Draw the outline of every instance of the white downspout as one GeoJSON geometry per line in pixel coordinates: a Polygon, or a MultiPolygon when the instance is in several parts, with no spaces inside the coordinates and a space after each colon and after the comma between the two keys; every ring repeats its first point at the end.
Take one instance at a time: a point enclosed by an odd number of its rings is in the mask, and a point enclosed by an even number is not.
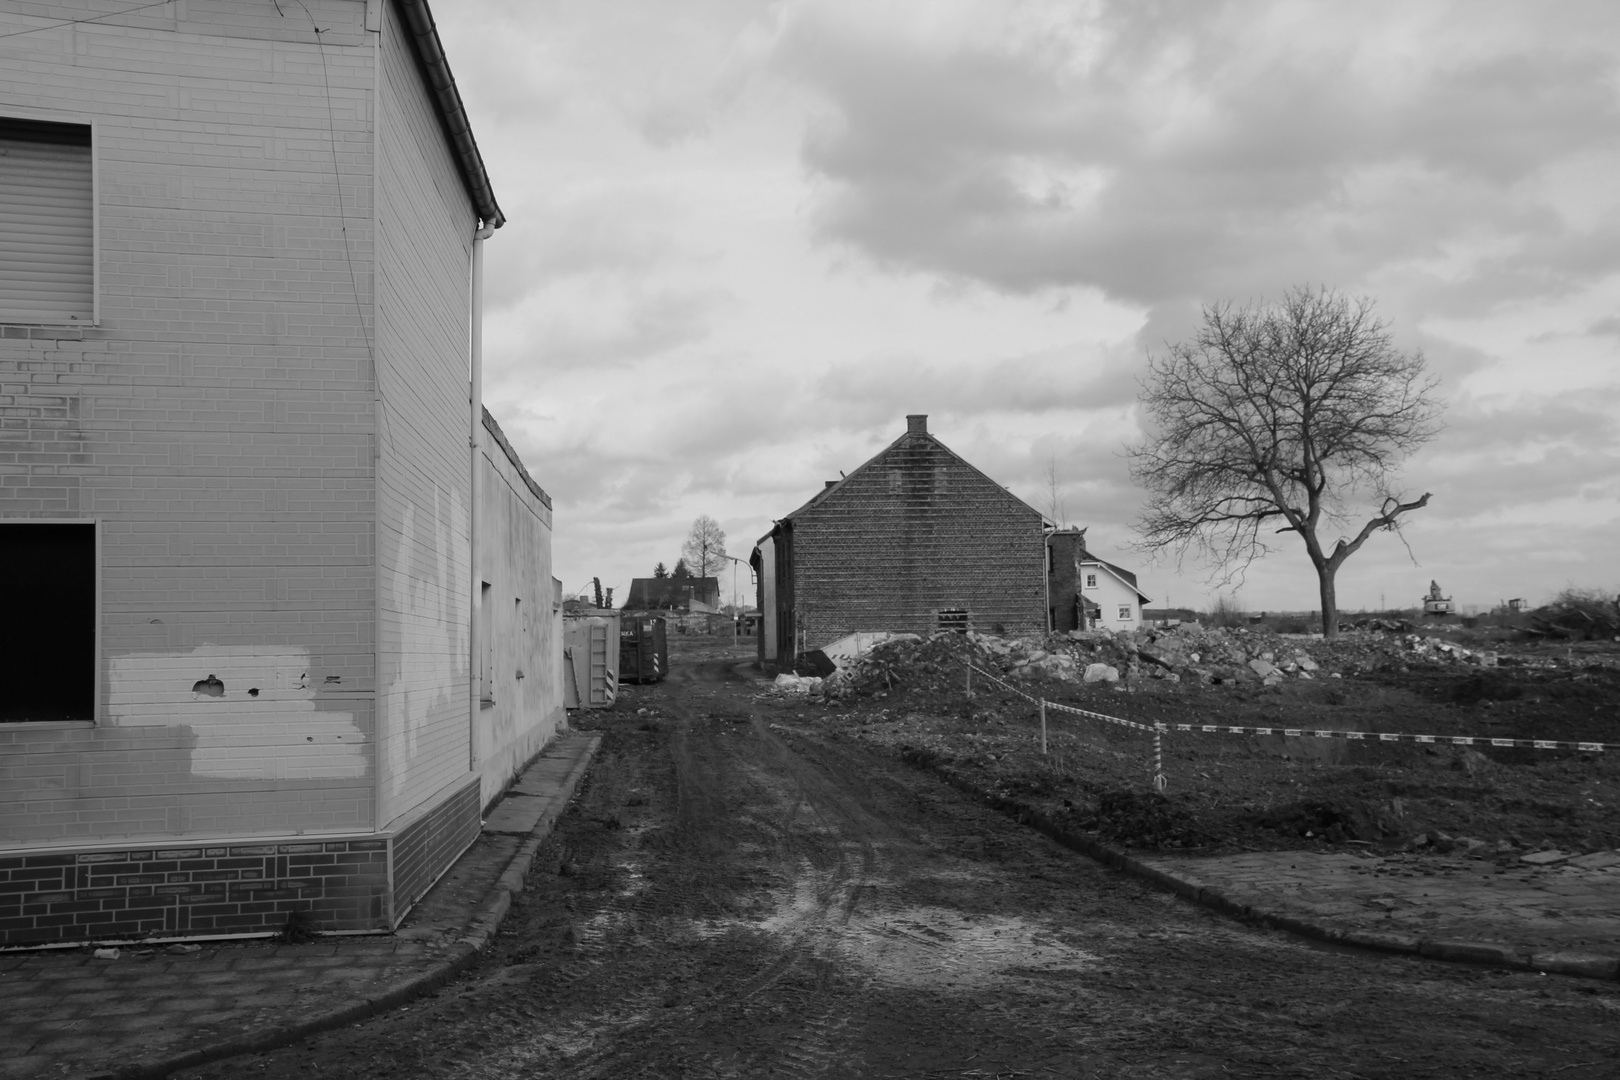
{"type": "Polygon", "coordinates": [[[493,233],[495,227],[481,222],[473,237],[470,277],[470,340],[469,359],[470,381],[469,443],[470,455],[469,524],[470,601],[469,644],[469,770],[476,772],[479,766],[478,723],[481,707],[481,662],[483,646],[480,631],[482,591],[482,578],[479,560],[479,530],[482,429],[482,324],[483,244],[493,233]]]}

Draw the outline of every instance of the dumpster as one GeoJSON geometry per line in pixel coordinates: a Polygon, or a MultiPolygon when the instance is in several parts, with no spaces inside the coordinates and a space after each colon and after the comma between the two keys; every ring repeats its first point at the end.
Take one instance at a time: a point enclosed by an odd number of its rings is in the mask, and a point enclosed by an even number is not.
{"type": "Polygon", "coordinates": [[[621,624],[619,654],[620,659],[619,678],[623,682],[648,683],[661,681],[668,672],[668,654],[665,618],[653,616],[625,616],[621,624]]]}
{"type": "Polygon", "coordinates": [[[564,613],[564,703],[566,708],[610,708],[616,700],[619,662],[619,613],[614,611],[597,609],[564,613]]]}

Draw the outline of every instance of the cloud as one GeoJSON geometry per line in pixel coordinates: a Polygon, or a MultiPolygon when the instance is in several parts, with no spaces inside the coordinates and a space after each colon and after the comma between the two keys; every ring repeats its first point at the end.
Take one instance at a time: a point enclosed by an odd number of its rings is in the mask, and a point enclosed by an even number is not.
{"type": "MultiPolygon", "coordinates": [[[[827,109],[801,146],[805,168],[822,184],[813,215],[819,235],[892,269],[980,281],[1013,292],[1091,285],[1124,300],[1152,305],[1267,292],[1301,281],[1350,282],[1393,262],[1431,263],[1455,301],[1477,289],[1488,298],[1565,290],[1616,268],[1615,216],[1598,232],[1568,224],[1537,180],[1568,156],[1615,148],[1620,135],[1614,48],[1602,38],[1547,40],[1495,12],[1496,37],[1390,58],[1379,23],[1391,9],[1305,21],[1296,6],[1104,4],[1073,10],[1062,34],[1025,35],[1017,4],[999,22],[975,4],[940,9],[976,32],[956,35],[853,17],[849,8],[810,6],[785,31],[778,58],[781,68],[822,95],[827,109]]],[[[1595,31],[1616,22],[1595,5],[1571,13],[1595,31]]],[[[1398,28],[1417,33],[1439,8],[1420,6],[1398,28]]]]}

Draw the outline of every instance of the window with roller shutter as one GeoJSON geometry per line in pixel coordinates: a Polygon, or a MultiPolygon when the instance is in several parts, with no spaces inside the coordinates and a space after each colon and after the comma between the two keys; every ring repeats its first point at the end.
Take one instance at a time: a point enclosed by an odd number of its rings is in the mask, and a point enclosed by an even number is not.
{"type": "Polygon", "coordinates": [[[0,117],[0,323],[74,324],[94,321],[94,229],[91,130],[89,126],[0,117]]]}

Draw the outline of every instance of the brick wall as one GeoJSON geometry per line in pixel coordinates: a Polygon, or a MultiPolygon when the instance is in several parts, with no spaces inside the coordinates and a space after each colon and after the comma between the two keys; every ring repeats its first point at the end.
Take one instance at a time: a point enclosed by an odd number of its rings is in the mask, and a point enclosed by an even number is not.
{"type": "Polygon", "coordinates": [[[304,912],[318,929],[386,929],[389,840],[374,838],[298,842],[188,845],[0,856],[0,943],[24,944],[128,938],[254,933],[281,929],[293,909],[304,912]]]}
{"type": "Polygon", "coordinates": [[[468,779],[446,798],[430,800],[432,809],[404,825],[392,842],[393,874],[392,904],[388,915],[388,926],[396,926],[429,889],[443,871],[478,838],[481,826],[480,788],[475,779],[468,779]]]}
{"type": "Polygon", "coordinates": [[[1080,624],[1078,559],[1084,552],[1083,532],[1063,531],[1054,533],[1049,540],[1050,562],[1049,606],[1053,615],[1052,630],[1059,632],[1065,632],[1083,628],[1080,624]]]}
{"type": "Polygon", "coordinates": [[[791,520],[792,598],[803,633],[799,649],[814,649],[855,630],[886,630],[931,633],[935,627],[935,613],[942,609],[967,608],[975,628],[987,631],[999,626],[1007,633],[1035,633],[1046,627],[1042,516],[925,433],[908,433],[791,520]]]}

